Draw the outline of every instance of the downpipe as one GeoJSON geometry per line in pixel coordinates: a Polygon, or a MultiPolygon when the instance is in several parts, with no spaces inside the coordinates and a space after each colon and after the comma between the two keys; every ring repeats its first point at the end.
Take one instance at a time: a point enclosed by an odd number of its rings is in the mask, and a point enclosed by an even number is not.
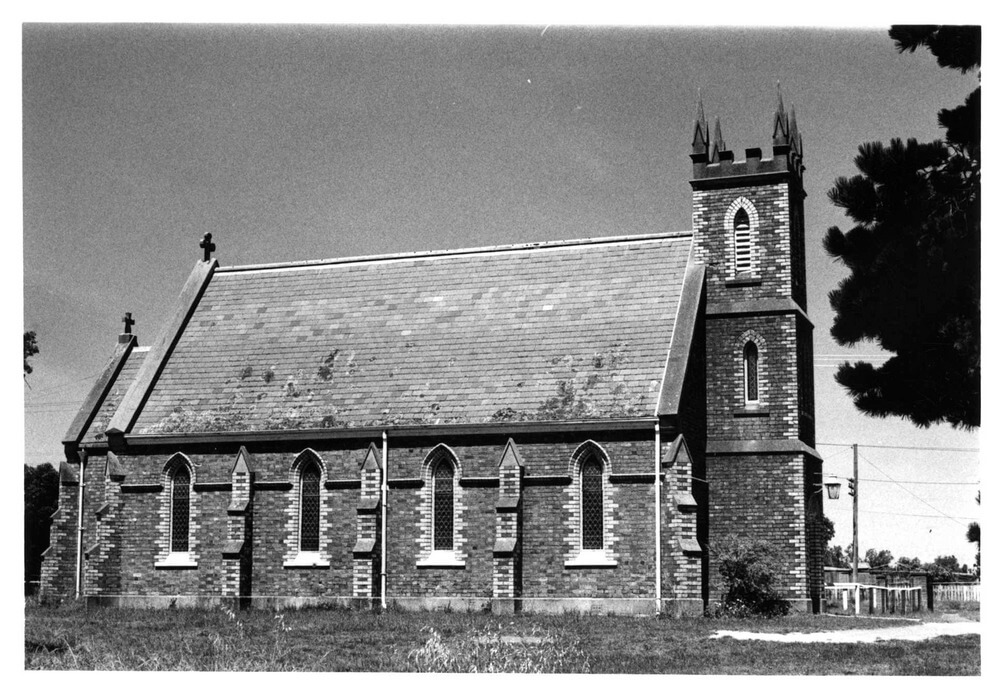
{"type": "Polygon", "coordinates": [[[654,509],[655,525],[654,529],[655,541],[655,604],[657,616],[662,613],[662,590],[661,571],[661,445],[660,426],[658,422],[654,424],[654,458],[655,462],[654,475],[654,509]]]}
{"type": "Polygon", "coordinates": [[[76,587],[75,591],[77,601],[83,596],[83,547],[84,525],[85,472],[88,455],[86,449],[78,451],[78,455],[80,462],[80,472],[78,498],[78,525],[76,573],[76,587]]]}
{"type": "Polygon", "coordinates": [[[387,431],[382,432],[382,462],[383,470],[381,481],[381,534],[380,538],[381,546],[380,573],[380,599],[382,611],[386,609],[387,601],[386,597],[387,577],[387,567],[386,563],[387,555],[387,512],[388,442],[387,431]]]}

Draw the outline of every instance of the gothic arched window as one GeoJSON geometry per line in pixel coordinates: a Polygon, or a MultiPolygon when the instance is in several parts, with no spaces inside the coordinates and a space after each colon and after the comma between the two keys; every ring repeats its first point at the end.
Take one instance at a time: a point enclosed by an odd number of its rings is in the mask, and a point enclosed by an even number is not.
{"type": "Polygon", "coordinates": [[[299,529],[299,552],[319,552],[320,516],[320,489],[321,473],[316,461],[310,461],[303,466],[300,475],[300,506],[299,529]]]}
{"type": "Polygon", "coordinates": [[[449,551],[454,549],[454,469],[450,461],[443,459],[438,462],[433,471],[432,496],[433,543],[432,550],[437,551],[449,551]]]}
{"type": "Polygon", "coordinates": [[[601,462],[592,455],[582,466],[580,471],[581,493],[581,549],[586,550],[601,550],[604,546],[603,468],[601,462]]]}
{"type": "Polygon", "coordinates": [[[752,341],[748,341],[745,345],[743,351],[744,389],[746,403],[755,403],[759,402],[759,355],[757,345],[752,341]]]}
{"type": "Polygon", "coordinates": [[[185,553],[189,551],[190,501],[190,490],[191,482],[190,473],[184,465],[179,465],[171,476],[171,494],[170,551],[177,553],[185,553]]]}
{"type": "Polygon", "coordinates": [[[750,220],[745,208],[741,207],[736,212],[733,222],[735,271],[740,273],[752,271],[752,245],[750,220]]]}

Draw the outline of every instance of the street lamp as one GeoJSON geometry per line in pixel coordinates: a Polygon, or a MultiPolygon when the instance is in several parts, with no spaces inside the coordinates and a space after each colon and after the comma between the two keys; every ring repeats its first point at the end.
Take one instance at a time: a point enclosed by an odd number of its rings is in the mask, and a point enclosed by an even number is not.
{"type": "MultiPolygon", "coordinates": [[[[858,497],[859,493],[858,478],[858,445],[853,443],[853,476],[848,478],[849,492],[853,499],[853,533],[852,556],[852,582],[857,584],[858,580],[859,549],[858,542],[858,497]]],[[[830,499],[839,499],[840,483],[827,482],[826,485],[830,499]]],[[[835,475],[830,478],[840,478],[835,475]]]]}

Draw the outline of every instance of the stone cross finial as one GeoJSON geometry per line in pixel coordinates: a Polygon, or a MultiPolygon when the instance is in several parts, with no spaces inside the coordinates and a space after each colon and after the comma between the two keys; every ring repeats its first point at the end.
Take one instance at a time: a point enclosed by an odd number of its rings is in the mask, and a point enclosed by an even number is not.
{"type": "Polygon", "coordinates": [[[212,233],[206,233],[201,241],[200,246],[204,251],[204,261],[207,262],[211,260],[211,253],[216,250],[216,245],[212,241],[212,233]]]}
{"type": "Polygon", "coordinates": [[[136,323],[132,316],[131,312],[126,312],[122,320],[125,326],[124,331],[125,334],[131,334],[131,327],[136,323]]]}

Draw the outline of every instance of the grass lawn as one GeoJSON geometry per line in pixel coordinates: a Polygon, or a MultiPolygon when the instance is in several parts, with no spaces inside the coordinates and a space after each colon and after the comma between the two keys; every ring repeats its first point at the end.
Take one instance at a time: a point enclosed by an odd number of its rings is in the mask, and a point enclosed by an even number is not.
{"type": "MultiPolygon", "coordinates": [[[[899,626],[908,620],[797,615],[769,620],[709,619],[669,619],[586,616],[498,616],[457,613],[362,612],[345,610],[258,611],[90,609],[28,605],[25,612],[25,665],[26,669],[360,671],[550,672],[799,675],[807,674],[980,675],[980,636],[939,637],[922,643],[897,641],[872,644],[781,643],[707,638],[718,629],[787,632],[899,626]]],[[[917,614],[922,620],[978,619],[978,610],[941,611],[917,614]]]]}

